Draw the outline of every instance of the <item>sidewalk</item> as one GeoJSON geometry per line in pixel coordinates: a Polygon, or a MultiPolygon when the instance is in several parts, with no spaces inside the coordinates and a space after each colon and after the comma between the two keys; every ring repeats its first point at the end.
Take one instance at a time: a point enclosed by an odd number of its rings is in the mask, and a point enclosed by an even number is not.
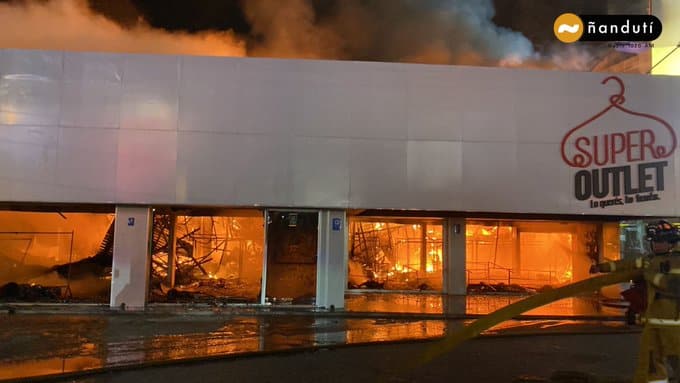
{"type": "MultiPolygon", "coordinates": [[[[186,383],[191,382],[212,383],[235,382],[280,383],[409,383],[413,382],[424,383],[503,383],[548,382],[548,377],[559,371],[573,371],[592,374],[600,378],[597,383],[628,383],[633,372],[638,342],[638,334],[589,334],[560,336],[554,335],[478,338],[464,343],[458,348],[429,364],[415,368],[406,368],[417,356],[422,355],[432,346],[432,342],[416,342],[317,349],[291,353],[259,354],[255,357],[231,357],[187,363],[122,370],[81,377],[72,377],[63,381],[85,383],[127,383],[131,382],[160,383],[186,383]]],[[[584,380],[561,380],[562,383],[592,383],[584,380]]]]}
{"type": "MultiPolygon", "coordinates": [[[[239,356],[258,355],[295,350],[305,350],[377,343],[422,341],[440,338],[448,331],[454,331],[474,319],[524,297],[515,295],[453,296],[427,293],[417,294],[387,294],[363,292],[359,294],[347,294],[345,310],[332,311],[303,306],[202,303],[198,304],[152,304],[142,311],[123,311],[98,304],[0,304],[0,380],[35,377],[145,366],[239,356]]],[[[532,335],[537,334],[627,334],[639,331],[624,324],[621,309],[602,305],[591,297],[565,299],[537,309],[485,332],[484,336],[532,335]]]]}
{"type": "MultiPolygon", "coordinates": [[[[100,306],[31,306],[16,306],[17,314],[0,314],[0,380],[143,366],[153,366],[181,361],[203,360],[236,356],[261,355],[290,350],[308,350],[374,343],[416,341],[439,338],[447,331],[454,331],[471,319],[447,319],[442,314],[375,313],[317,312],[307,309],[275,309],[154,306],[144,313],[119,313],[100,306]]],[[[556,317],[549,319],[533,317],[532,320],[510,321],[486,332],[485,336],[501,336],[543,334],[635,334],[638,330],[610,317],[586,321],[571,317],[556,317]]]]}

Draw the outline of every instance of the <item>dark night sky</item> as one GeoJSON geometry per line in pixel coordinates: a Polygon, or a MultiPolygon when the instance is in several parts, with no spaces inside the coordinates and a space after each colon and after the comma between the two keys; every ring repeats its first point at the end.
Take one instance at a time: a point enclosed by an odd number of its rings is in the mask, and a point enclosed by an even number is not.
{"type": "MultiPolygon", "coordinates": [[[[242,11],[241,3],[248,0],[88,0],[92,9],[123,25],[130,25],[135,23],[139,17],[143,17],[152,26],[173,31],[181,30],[191,32],[206,30],[233,30],[240,34],[250,33],[250,27],[242,11]]],[[[497,25],[521,32],[539,48],[545,43],[554,41],[552,35],[545,33],[552,30],[552,24],[556,16],[565,12],[571,12],[579,14],[598,13],[646,13],[647,0],[494,0],[496,15],[493,20],[497,25]]],[[[343,0],[313,0],[317,16],[321,18],[332,13],[336,3],[343,0]]],[[[393,0],[364,0],[365,3],[376,2],[389,2],[393,0]]]]}

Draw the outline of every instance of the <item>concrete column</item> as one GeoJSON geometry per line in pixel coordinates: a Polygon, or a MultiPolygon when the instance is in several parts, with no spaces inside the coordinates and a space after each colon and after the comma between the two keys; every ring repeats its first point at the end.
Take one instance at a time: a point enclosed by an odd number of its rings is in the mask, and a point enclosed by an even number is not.
{"type": "Polygon", "coordinates": [[[150,232],[152,224],[152,210],[148,207],[116,206],[116,217],[113,252],[113,266],[111,288],[111,298],[110,303],[111,307],[117,308],[124,304],[126,309],[141,309],[145,307],[148,291],[150,260],[149,250],[150,242],[150,232]]]}
{"type": "Polygon", "coordinates": [[[344,295],[347,282],[347,266],[348,262],[347,241],[347,226],[345,211],[324,210],[320,212],[319,229],[319,246],[317,268],[317,288],[316,305],[320,307],[340,309],[344,309],[344,295]]]}
{"type": "Polygon", "coordinates": [[[444,293],[451,295],[466,295],[466,251],[465,218],[448,218],[445,224],[444,251],[444,293]]]}

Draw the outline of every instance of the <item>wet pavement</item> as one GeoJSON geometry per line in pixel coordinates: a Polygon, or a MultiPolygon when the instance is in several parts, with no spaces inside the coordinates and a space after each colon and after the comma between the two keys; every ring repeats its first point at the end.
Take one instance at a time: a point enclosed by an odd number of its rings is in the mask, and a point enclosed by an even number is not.
{"type": "Polygon", "coordinates": [[[483,337],[465,342],[455,349],[424,365],[414,366],[414,360],[437,345],[433,342],[381,343],[361,346],[343,347],[287,353],[263,354],[252,357],[229,357],[185,363],[118,370],[105,373],[71,377],[57,381],[73,383],[127,383],[131,382],[160,383],[183,383],[192,382],[211,383],[234,382],[283,383],[328,383],[438,383],[443,382],[478,383],[547,383],[550,376],[559,372],[588,373],[603,379],[593,380],[578,379],[559,380],[559,382],[586,382],[629,383],[635,364],[639,333],[606,334],[543,335],[502,337],[483,337]]]}
{"type": "MultiPolygon", "coordinates": [[[[217,358],[227,356],[265,354],[273,352],[376,343],[413,341],[438,338],[465,325],[476,315],[483,315],[523,298],[519,296],[485,296],[449,297],[439,294],[348,294],[346,312],[322,312],[308,308],[282,307],[153,305],[143,313],[120,313],[99,305],[15,305],[16,315],[0,310],[0,380],[32,377],[182,361],[217,358]]],[[[622,309],[602,305],[599,301],[587,298],[574,298],[562,300],[527,313],[532,320],[509,321],[484,332],[485,337],[540,334],[629,333],[639,331],[622,323],[622,309]]]]}
{"type": "MultiPolygon", "coordinates": [[[[468,321],[462,320],[419,320],[403,318],[349,318],[294,315],[266,316],[174,315],[168,316],[132,314],[100,315],[19,315],[0,315],[0,380],[110,368],[233,355],[243,355],[285,350],[439,338],[447,331],[458,329],[468,321]]],[[[486,335],[523,335],[539,333],[594,333],[631,332],[630,328],[618,321],[537,320],[533,321],[509,321],[488,331],[486,335]]]]}
{"type": "Polygon", "coordinates": [[[0,379],[6,379],[148,363],[169,360],[182,360],[222,355],[243,354],[311,347],[397,340],[410,340],[442,336],[446,325],[444,321],[428,320],[407,321],[403,320],[320,318],[300,316],[279,316],[222,318],[202,316],[174,316],[168,317],[139,315],[83,316],[7,315],[0,317],[2,332],[0,336],[0,379]]]}
{"type": "MultiPolygon", "coordinates": [[[[357,292],[347,294],[345,299],[346,311],[351,312],[407,313],[412,314],[431,314],[455,316],[485,315],[527,297],[525,295],[502,294],[492,295],[480,295],[454,296],[424,293],[416,294],[373,293],[357,292]]],[[[614,305],[607,305],[601,300],[596,297],[576,297],[563,299],[527,312],[525,315],[538,316],[583,316],[596,317],[619,316],[623,315],[623,309],[614,305]]]]}

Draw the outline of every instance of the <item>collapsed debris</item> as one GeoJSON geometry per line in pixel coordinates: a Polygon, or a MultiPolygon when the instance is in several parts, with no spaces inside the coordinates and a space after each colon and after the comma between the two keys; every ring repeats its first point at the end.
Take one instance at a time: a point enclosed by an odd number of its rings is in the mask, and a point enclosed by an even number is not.
{"type": "Polygon", "coordinates": [[[51,301],[68,298],[68,292],[65,288],[59,287],[47,287],[36,284],[18,284],[14,282],[10,282],[0,287],[0,300],[12,302],[13,301],[27,301],[31,302],[42,301],[51,301]]]}
{"type": "Polygon", "coordinates": [[[442,253],[442,223],[430,223],[419,221],[401,222],[357,220],[351,223],[348,289],[410,290],[414,291],[441,290],[443,281],[441,272],[443,268],[442,253]]]}
{"type": "MultiPolygon", "coordinates": [[[[86,258],[73,261],[75,229],[70,231],[25,231],[3,232],[13,244],[23,240],[27,245],[23,249],[10,246],[3,250],[9,255],[0,257],[0,266],[3,271],[0,275],[0,283],[4,283],[0,292],[0,299],[15,301],[52,301],[73,300],[93,302],[103,302],[108,300],[110,295],[110,282],[113,257],[113,238],[115,223],[107,220],[108,230],[99,244],[99,248],[95,255],[86,258]],[[68,260],[65,264],[49,265],[66,256],[68,260]],[[35,262],[40,264],[30,264],[35,262]]],[[[92,221],[92,217],[79,218],[74,216],[78,229],[93,222],[100,224],[107,217],[101,216],[95,218],[100,221],[92,221]]],[[[85,249],[81,242],[81,252],[85,249]]],[[[89,237],[87,242],[93,243],[89,237]]]]}
{"type": "Polygon", "coordinates": [[[504,283],[488,284],[484,282],[480,282],[475,284],[469,284],[467,287],[467,292],[474,294],[504,293],[519,294],[534,294],[539,290],[527,287],[516,284],[508,284],[510,285],[504,283]]]}
{"type": "Polygon", "coordinates": [[[80,279],[94,276],[99,277],[110,276],[113,260],[113,246],[115,223],[115,218],[111,223],[107,232],[102,241],[98,252],[93,256],[74,262],[54,266],[49,271],[55,271],[61,276],[65,278],[69,281],[73,279],[80,279]]]}
{"type": "Polygon", "coordinates": [[[262,247],[248,237],[254,229],[245,217],[204,217],[178,216],[170,212],[158,212],[154,215],[150,297],[153,302],[208,302],[231,303],[250,303],[259,302],[261,285],[260,273],[262,260],[262,247]]]}

